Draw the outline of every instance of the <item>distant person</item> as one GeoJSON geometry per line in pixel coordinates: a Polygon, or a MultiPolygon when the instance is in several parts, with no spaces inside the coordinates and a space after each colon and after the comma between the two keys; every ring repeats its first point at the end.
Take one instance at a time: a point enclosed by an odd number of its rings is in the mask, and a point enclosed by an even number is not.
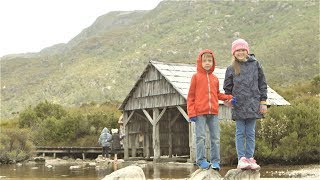
{"type": "Polygon", "coordinates": [[[102,155],[104,158],[108,158],[109,156],[109,149],[110,151],[111,142],[110,142],[112,138],[112,137],[109,130],[105,127],[104,128],[102,131],[98,141],[99,143],[102,147],[102,155]]]}
{"type": "Polygon", "coordinates": [[[112,147],[111,145],[112,149],[112,153],[114,154],[114,160],[118,159],[117,158],[117,153],[118,155],[121,150],[121,146],[120,141],[126,136],[122,136],[121,139],[119,133],[118,129],[113,129],[111,130],[112,132],[112,139],[111,137],[112,147]]]}
{"type": "Polygon", "coordinates": [[[210,50],[207,49],[200,52],[197,59],[197,71],[192,77],[187,99],[187,109],[189,118],[191,122],[195,122],[196,144],[196,164],[202,169],[207,169],[211,168],[220,171],[220,127],[219,123],[218,114],[219,105],[218,100],[231,100],[233,95],[227,95],[220,93],[219,88],[219,82],[217,77],[213,74],[216,64],[214,53],[210,50]],[[206,124],[209,128],[210,136],[210,157],[211,165],[207,160],[205,156],[206,124]]]}
{"type": "Polygon", "coordinates": [[[267,111],[267,85],[264,73],[260,64],[255,57],[254,54],[249,54],[249,45],[244,39],[237,39],[232,44],[232,64],[227,68],[225,76],[224,87],[225,93],[232,95],[236,98],[237,102],[233,107],[232,112],[232,118],[236,123],[236,147],[238,159],[238,164],[237,168],[242,169],[249,169],[258,170],[260,167],[254,158],[255,144],[255,137],[256,119],[262,118],[267,111]]]}

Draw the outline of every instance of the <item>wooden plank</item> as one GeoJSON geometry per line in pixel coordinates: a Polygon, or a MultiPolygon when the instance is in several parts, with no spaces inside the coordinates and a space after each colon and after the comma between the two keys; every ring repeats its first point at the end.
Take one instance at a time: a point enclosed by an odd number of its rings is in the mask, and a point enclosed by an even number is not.
{"type": "Polygon", "coordinates": [[[123,125],[125,126],[131,119],[131,118],[133,115],[135,111],[131,111],[131,112],[127,120],[125,122],[123,119],[123,125]]]}
{"type": "Polygon", "coordinates": [[[187,122],[189,122],[189,118],[187,114],[183,109],[181,106],[176,106],[187,122]]]}
{"type": "Polygon", "coordinates": [[[139,113],[136,112],[135,115],[138,116],[144,120],[148,122],[149,122],[148,118],[147,118],[139,113]]]}
{"type": "Polygon", "coordinates": [[[143,112],[149,121],[153,126],[153,123],[154,125],[153,120],[149,114],[145,109],[142,109],[143,112]]]}
{"type": "Polygon", "coordinates": [[[167,108],[165,107],[162,111],[158,117],[156,117],[156,119],[154,123],[157,124],[165,112],[167,108]]]}

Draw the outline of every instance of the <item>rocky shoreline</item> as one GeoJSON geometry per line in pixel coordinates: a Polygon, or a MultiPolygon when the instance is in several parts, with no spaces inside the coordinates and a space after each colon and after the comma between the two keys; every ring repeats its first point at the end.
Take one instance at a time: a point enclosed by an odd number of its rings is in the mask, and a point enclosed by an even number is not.
{"type": "MultiPolygon", "coordinates": [[[[93,168],[97,171],[104,171],[112,172],[128,166],[133,165],[143,168],[150,165],[152,166],[153,162],[143,160],[126,162],[122,159],[118,159],[115,161],[111,159],[99,156],[95,159],[88,159],[84,160],[80,159],[74,159],[66,157],[61,158],[43,157],[36,157],[26,162],[22,163],[16,163],[17,167],[24,165],[30,166],[31,169],[37,169],[36,164],[44,164],[47,169],[53,169],[57,166],[64,166],[68,167],[70,171],[76,170],[89,169],[93,169],[93,168]]],[[[260,177],[263,179],[275,179],[280,176],[282,177],[304,179],[320,179],[320,163],[315,165],[301,166],[301,169],[275,170],[265,171],[272,177],[268,178],[260,177]]],[[[157,166],[168,166],[179,167],[177,166],[189,168],[195,166],[191,163],[185,163],[171,162],[169,163],[157,163],[157,166]]],[[[183,179],[192,177],[192,174],[190,172],[190,176],[183,179]]],[[[6,178],[0,175],[0,178],[6,178]]]]}

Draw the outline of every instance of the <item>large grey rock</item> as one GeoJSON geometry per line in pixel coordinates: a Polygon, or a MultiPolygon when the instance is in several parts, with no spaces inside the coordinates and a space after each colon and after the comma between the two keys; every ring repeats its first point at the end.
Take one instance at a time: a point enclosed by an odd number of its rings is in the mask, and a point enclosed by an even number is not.
{"type": "Polygon", "coordinates": [[[222,178],[220,174],[216,171],[210,168],[210,169],[207,170],[199,169],[192,173],[190,179],[193,180],[211,180],[209,179],[215,180],[220,179],[222,178]]]}
{"type": "Polygon", "coordinates": [[[146,180],[145,175],[141,167],[137,166],[127,166],[127,167],[120,169],[104,177],[102,180],[108,180],[113,179],[122,180],[129,179],[133,179],[146,180]]]}
{"type": "Polygon", "coordinates": [[[259,171],[251,170],[232,169],[228,171],[224,178],[224,180],[253,180],[260,179],[260,173],[259,171]]]}

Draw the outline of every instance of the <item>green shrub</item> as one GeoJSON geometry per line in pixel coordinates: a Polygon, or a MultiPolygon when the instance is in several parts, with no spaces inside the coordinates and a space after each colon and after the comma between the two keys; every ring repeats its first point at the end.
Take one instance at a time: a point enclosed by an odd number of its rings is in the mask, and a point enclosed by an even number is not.
{"type": "Polygon", "coordinates": [[[109,113],[99,112],[97,112],[93,114],[88,114],[87,117],[88,121],[91,126],[95,127],[96,131],[96,133],[100,133],[104,127],[107,127],[109,129],[114,128],[118,128],[118,123],[117,125],[118,119],[113,112],[109,113]]]}
{"type": "Polygon", "coordinates": [[[17,128],[13,129],[2,129],[0,133],[0,162],[3,163],[10,163],[22,161],[32,157],[32,156],[34,152],[34,147],[31,141],[30,136],[30,131],[26,129],[20,129],[17,128]]]}
{"type": "Polygon", "coordinates": [[[19,127],[22,128],[35,128],[36,124],[37,125],[39,121],[39,119],[35,111],[29,106],[29,107],[19,114],[19,127]]]}
{"type": "Polygon", "coordinates": [[[23,112],[19,119],[20,127],[29,127],[34,129],[33,133],[34,141],[35,145],[40,146],[77,146],[82,145],[87,146],[84,144],[87,135],[90,140],[93,138],[88,135],[99,136],[101,131],[104,127],[108,127],[109,129],[118,127],[117,123],[118,119],[115,114],[114,110],[115,108],[111,105],[106,105],[107,107],[111,107],[112,111],[103,109],[95,104],[91,103],[90,105],[83,106],[77,110],[67,111],[63,109],[60,105],[51,104],[47,102],[44,102],[39,104],[34,108],[29,107],[23,112]]]}
{"type": "Polygon", "coordinates": [[[319,109],[320,107],[318,94],[319,92],[318,83],[308,83],[303,84],[300,83],[289,88],[283,89],[279,91],[290,101],[291,106],[275,107],[270,108],[268,113],[265,119],[260,121],[257,126],[256,151],[256,156],[263,161],[271,163],[279,162],[296,163],[319,162],[320,133],[320,113],[319,109]]]}
{"type": "Polygon", "coordinates": [[[33,108],[30,106],[20,113],[19,118],[19,127],[22,128],[26,127],[35,129],[39,122],[49,117],[55,117],[56,119],[60,119],[65,116],[67,115],[67,111],[63,109],[63,107],[59,105],[51,103],[47,102],[49,101],[43,101],[45,102],[41,102],[34,108],[33,108]]]}
{"type": "Polygon", "coordinates": [[[55,117],[57,119],[61,119],[62,117],[67,115],[67,111],[63,109],[64,108],[60,105],[48,102],[49,101],[45,101],[40,103],[34,108],[34,112],[35,112],[37,117],[43,120],[44,119],[46,119],[48,117],[55,117]]]}

